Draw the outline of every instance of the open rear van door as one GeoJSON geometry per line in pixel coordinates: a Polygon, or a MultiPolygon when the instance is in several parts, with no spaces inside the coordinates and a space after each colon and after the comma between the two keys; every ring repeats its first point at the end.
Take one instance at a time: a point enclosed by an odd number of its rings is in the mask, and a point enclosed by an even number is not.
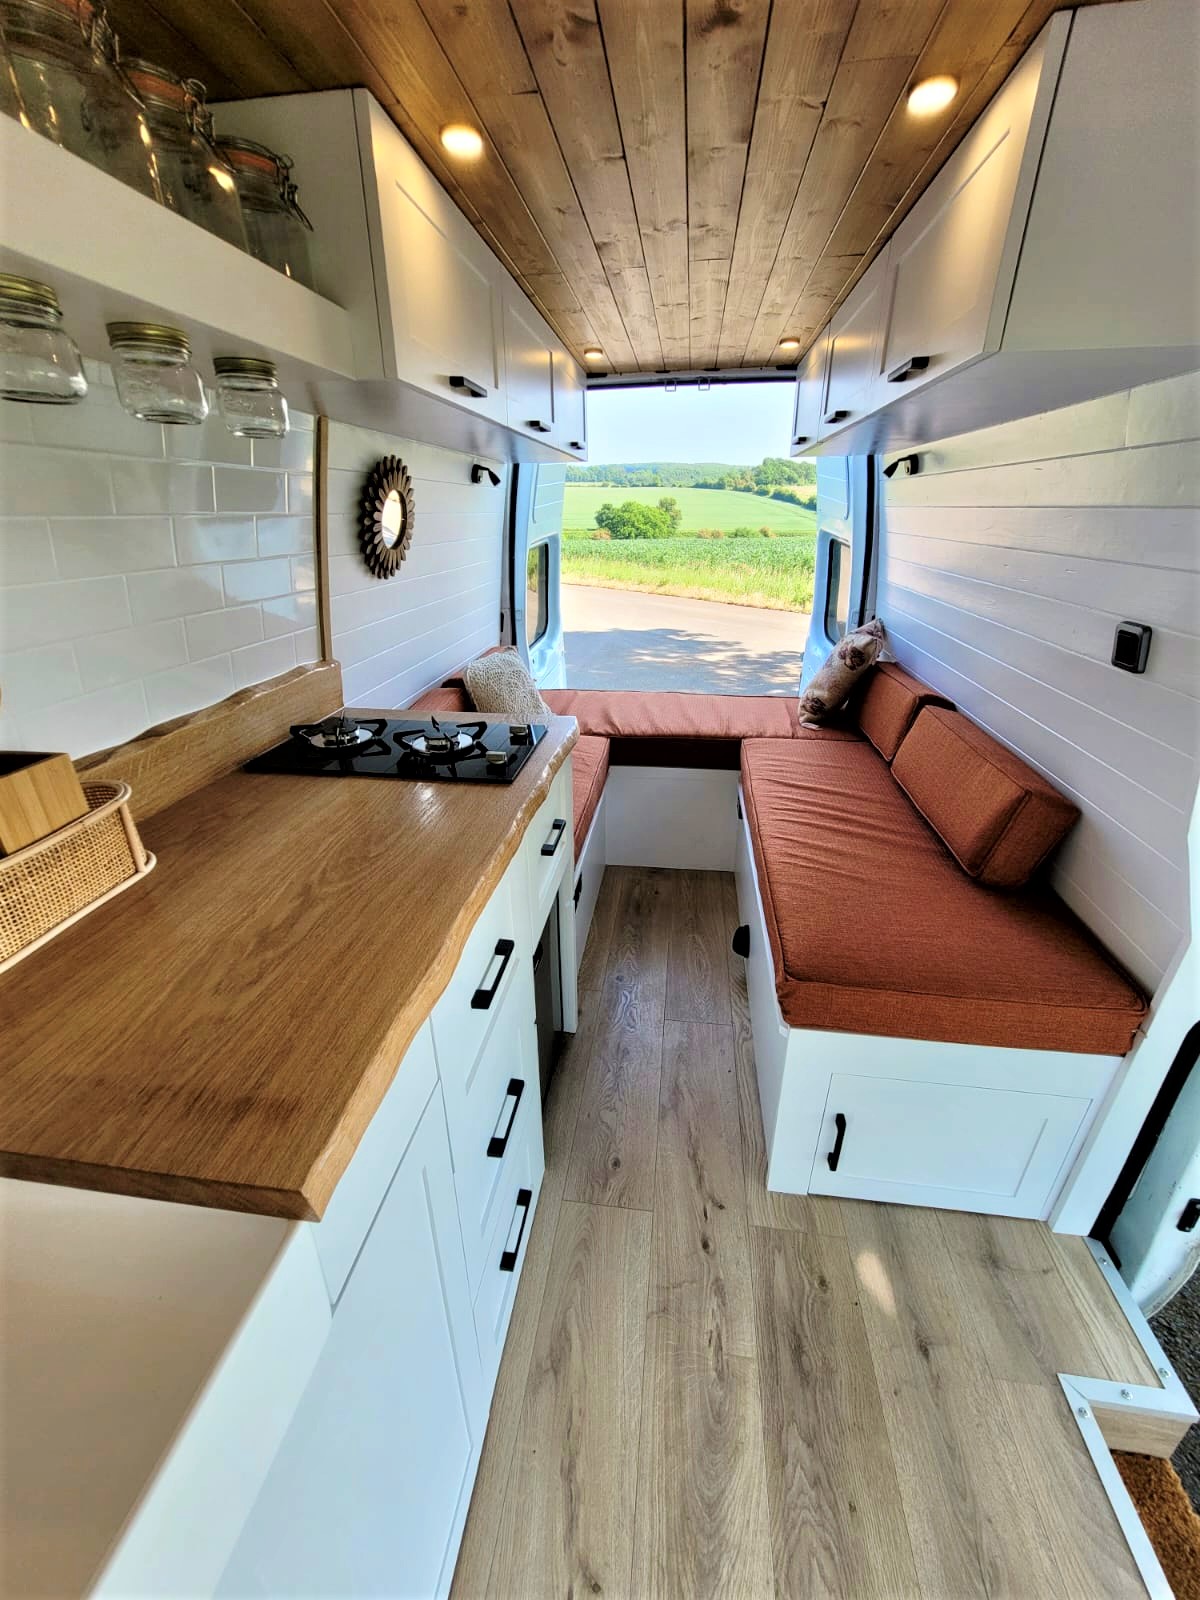
{"type": "Polygon", "coordinates": [[[817,459],[817,536],[814,594],[811,623],[803,661],[801,688],[808,684],[841,637],[874,612],[873,563],[877,499],[875,458],[866,456],[824,456],[817,459]]]}
{"type": "Polygon", "coordinates": [[[507,578],[508,608],[512,621],[512,639],[540,688],[565,687],[565,656],[560,601],[561,547],[565,467],[551,464],[521,464],[514,472],[513,509],[507,578]]]}

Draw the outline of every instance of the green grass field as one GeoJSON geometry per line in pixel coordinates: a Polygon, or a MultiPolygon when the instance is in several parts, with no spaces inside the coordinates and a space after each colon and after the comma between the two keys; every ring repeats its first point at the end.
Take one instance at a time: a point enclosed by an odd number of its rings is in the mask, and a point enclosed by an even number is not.
{"type": "MultiPolygon", "coordinates": [[[[608,541],[577,537],[563,540],[562,573],[563,582],[660,593],[773,609],[811,612],[815,565],[815,536],[750,539],[707,539],[683,535],[664,539],[608,541]]],[[[728,496],[739,501],[750,498],[733,492],[728,496]]]]}
{"type": "Polygon", "coordinates": [[[628,489],[595,487],[585,484],[566,484],[564,494],[564,530],[571,531],[595,527],[595,513],[606,501],[618,504],[629,499],[654,505],[665,496],[674,496],[682,513],[681,533],[685,534],[702,528],[724,530],[740,526],[767,527],[782,535],[815,533],[815,514],[798,506],[766,497],[732,490],[681,488],[650,488],[628,489]]]}

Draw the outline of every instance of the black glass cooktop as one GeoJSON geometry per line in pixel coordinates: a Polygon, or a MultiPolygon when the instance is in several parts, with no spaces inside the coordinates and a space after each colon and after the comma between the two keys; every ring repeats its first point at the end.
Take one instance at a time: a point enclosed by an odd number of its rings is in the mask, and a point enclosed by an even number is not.
{"type": "Polygon", "coordinates": [[[351,711],[317,723],[292,727],[290,739],[246,763],[246,772],[339,777],[405,778],[427,781],[511,783],[545,735],[546,725],[491,722],[464,717],[438,719],[391,719],[360,717],[351,711]]]}

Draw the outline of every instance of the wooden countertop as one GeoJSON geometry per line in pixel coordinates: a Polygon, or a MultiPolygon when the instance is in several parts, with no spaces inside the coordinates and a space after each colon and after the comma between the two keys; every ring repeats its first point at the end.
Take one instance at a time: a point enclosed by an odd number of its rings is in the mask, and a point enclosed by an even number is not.
{"type": "Polygon", "coordinates": [[[577,737],[575,720],[555,716],[534,756],[510,787],[235,774],[201,789],[138,826],[159,864],[144,882],[77,924],[0,979],[0,1172],[8,1176],[292,1218],[319,1219],[410,1042],[448,981],[470,930],[577,737]]]}

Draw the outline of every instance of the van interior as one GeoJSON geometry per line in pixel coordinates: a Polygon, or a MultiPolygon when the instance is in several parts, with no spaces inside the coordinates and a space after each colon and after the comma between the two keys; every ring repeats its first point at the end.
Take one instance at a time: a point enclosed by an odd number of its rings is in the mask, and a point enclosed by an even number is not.
{"type": "MultiPolygon", "coordinates": [[[[0,0],[0,1596],[608,1600],[1193,1597],[1200,1593],[1197,1259],[1200,1207],[1200,7],[1173,0],[0,0]],[[765,550],[782,517],[807,518],[808,610],[778,610],[764,668],[679,684],[606,623],[591,636],[604,673],[586,677],[563,602],[614,618],[648,593],[570,587],[571,562],[619,563],[680,526],[680,504],[604,506],[611,457],[589,455],[589,413],[695,391],[732,427],[765,385],[791,431],[760,441],[766,475],[736,482],[765,550]],[[563,511],[579,484],[602,511],[582,550],[563,511]]],[[[678,560],[720,565],[697,535],[678,560]]]]}

